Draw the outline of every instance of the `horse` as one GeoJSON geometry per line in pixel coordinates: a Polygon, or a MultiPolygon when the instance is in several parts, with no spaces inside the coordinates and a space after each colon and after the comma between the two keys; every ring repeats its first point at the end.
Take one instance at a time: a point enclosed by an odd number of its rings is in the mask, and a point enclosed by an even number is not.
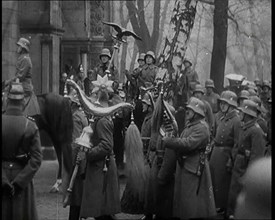
{"type": "MultiPolygon", "coordinates": [[[[70,104],[70,100],[58,94],[54,93],[46,93],[44,94],[37,95],[37,99],[40,109],[41,114],[39,115],[31,116],[35,121],[40,131],[45,131],[50,137],[54,147],[56,154],[59,166],[57,176],[57,180],[53,187],[51,191],[54,192],[59,191],[58,187],[61,183],[62,164],[64,167],[63,171],[69,174],[72,172],[72,152],[71,148],[72,138],[73,125],[72,114],[70,104]]],[[[3,104],[5,101],[7,93],[2,91],[2,114],[4,113],[3,108],[3,104]]]]}

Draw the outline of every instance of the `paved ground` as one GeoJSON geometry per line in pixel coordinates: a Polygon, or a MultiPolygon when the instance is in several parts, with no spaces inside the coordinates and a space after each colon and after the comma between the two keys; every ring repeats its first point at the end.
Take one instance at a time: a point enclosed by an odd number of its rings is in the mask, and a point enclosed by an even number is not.
{"type": "MultiPolygon", "coordinates": [[[[60,193],[49,193],[50,188],[54,184],[58,167],[57,161],[43,161],[43,162],[39,170],[34,179],[34,184],[36,197],[36,201],[39,218],[41,220],[67,220],[68,216],[69,208],[63,208],[61,203],[62,197],[60,193]]],[[[143,215],[129,215],[124,213],[120,213],[116,215],[117,219],[125,220],[129,219],[138,219],[143,215]]],[[[120,191],[122,195],[125,185],[125,180],[120,180],[121,184],[120,185],[120,191]]]]}

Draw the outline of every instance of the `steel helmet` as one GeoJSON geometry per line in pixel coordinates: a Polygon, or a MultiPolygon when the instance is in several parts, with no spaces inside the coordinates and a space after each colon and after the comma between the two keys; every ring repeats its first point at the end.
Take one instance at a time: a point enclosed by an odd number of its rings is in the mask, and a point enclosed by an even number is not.
{"type": "Polygon", "coordinates": [[[269,87],[267,88],[271,89],[271,86],[269,81],[268,80],[264,80],[262,86],[263,87],[269,87]]]}
{"type": "Polygon", "coordinates": [[[148,93],[145,93],[143,99],[141,101],[146,104],[150,106],[152,105],[151,100],[148,93]]]}
{"type": "Polygon", "coordinates": [[[254,81],[255,85],[258,86],[262,86],[261,83],[260,79],[258,78],[257,77],[254,81]]]}
{"type": "Polygon", "coordinates": [[[103,48],[100,55],[99,54],[100,59],[102,56],[108,56],[110,60],[111,58],[111,54],[109,49],[107,48],[103,48]]]}
{"type": "Polygon", "coordinates": [[[256,89],[250,88],[248,90],[250,96],[254,96],[258,94],[257,93],[255,90],[256,89]]]}
{"type": "Polygon", "coordinates": [[[258,106],[258,111],[261,112],[262,112],[261,107],[261,103],[262,105],[261,100],[258,96],[254,95],[255,96],[250,96],[249,99],[256,103],[258,106]]]}
{"type": "Polygon", "coordinates": [[[253,117],[257,117],[258,106],[254,101],[250,100],[244,100],[243,105],[242,107],[238,108],[240,110],[244,113],[249,115],[253,117]]]}
{"type": "Polygon", "coordinates": [[[23,83],[20,83],[18,78],[17,77],[16,81],[11,83],[11,86],[9,91],[8,96],[9,99],[18,100],[22,100],[24,97],[24,90],[22,84],[23,83]]]}
{"type": "Polygon", "coordinates": [[[214,83],[212,79],[207,79],[205,82],[205,88],[215,88],[214,83]]]}
{"type": "Polygon", "coordinates": [[[20,46],[25,49],[26,49],[27,52],[29,52],[30,43],[29,40],[28,40],[25,38],[20,38],[16,44],[20,46]]]}
{"type": "Polygon", "coordinates": [[[193,92],[193,93],[198,92],[200,92],[204,94],[204,89],[200,84],[196,84],[195,87],[195,88],[193,92]]]}
{"type": "Polygon", "coordinates": [[[155,62],[155,53],[152,51],[148,51],[144,57],[144,59],[145,61],[147,56],[151,56],[152,57],[154,61],[152,62],[155,62]]]}
{"type": "Polygon", "coordinates": [[[228,90],[223,92],[222,91],[221,97],[218,99],[221,101],[223,101],[227,103],[232,106],[237,107],[237,95],[233,92],[228,90]]]}
{"type": "Polygon", "coordinates": [[[191,109],[196,113],[204,117],[205,117],[205,107],[204,103],[200,100],[194,97],[191,97],[189,102],[187,106],[186,107],[191,109]]]}
{"type": "Polygon", "coordinates": [[[139,60],[143,60],[144,61],[145,60],[145,56],[146,54],[144,53],[140,53],[138,58],[138,62],[139,60]]]}
{"type": "Polygon", "coordinates": [[[245,90],[242,90],[240,93],[239,97],[237,98],[240,99],[248,99],[250,95],[249,91],[245,90]]]}

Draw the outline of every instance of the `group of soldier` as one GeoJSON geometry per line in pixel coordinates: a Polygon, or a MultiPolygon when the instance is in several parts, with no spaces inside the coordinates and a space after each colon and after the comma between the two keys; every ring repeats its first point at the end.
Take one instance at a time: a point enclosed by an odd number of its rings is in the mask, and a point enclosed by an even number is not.
{"type": "MultiPolygon", "coordinates": [[[[74,162],[73,166],[79,166],[77,175],[70,198],[65,205],[70,205],[69,220],[92,217],[96,219],[114,219],[116,214],[123,211],[135,214],[144,214],[143,219],[171,219],[212,218],[220,214],[226,218],[234,218],[238,196],[242,190],[242,178],[246,173],[248,167],[257,159],[263,157],[271,157],[271,83],[264,81],[262,85],[257,80],[254,87],[247,87],[238,94],[229,90],[223,91],[220,96],[214,92],[215,86],[213,80],[207,79],[204,87],[199,83],[198,74],[192,68],[192,62],[186,59],[180,61],[173,73],[169,74],[165,65],[157,66],[154,52],[140,53],[138,60],[138,67],[131,73],[125,71],[127,81],[124,87],[126,93],[122,94],[118,79],[118,71],[114,65],[110,64],[111,56],[109,49],[104,48],[99,56],[100,64],[88,72],[88,77],[84,79],[83,69],[81,65],[73,78],[80,88],[92,99],[104,108],[115,104],[117,95],[124,101],[131,101],[137,108],[139,102],[142,120],[135,120],[144,144],[144,162],[149,168],[150,175],[145,196],[138,207],[125,208],[125,203],[121,207],[119,182],[116,157],[123,161],[123,156],[114,156],[115,144],[115,121],[111,116],[95,117],[91,125],[88,120],[82,108],[76,91],[68,87],[74,126],[72,136],[74,140],[80,136],[87,126],[93,126],[93,134],[91,138],[92,148],[86,153],[82,151],[76,143],[72,143],[72,158],[74,162]],[[151,93],[151,88],[159,89],[161,84],[168,83],[174,81],[177,89],[174,90],[175,102],[168,100],[168,106],[175,118],[178,113],[184,112],[185,121],[178,120],[174,124],[175,131],[169,136],[164,135],[160,140],[165,149],[161,154],[156,147],[156,140],[152,131],[154,107],[159,93],[151,93]],[[104,81],[96,90],[94,82],[99,80],[99,76],[113,81],[111,90],[105,89],[111,85],[104,81]],[[182,71],[182,63],[185,67],[182,71]],[[111,95],[106,91],[112,91],[111,95]]],[[[27,69],[17,65],[19,82],[12,83],[9,93],[6,113],[2,117],[2,146],[2,187],[4,191],[2,208],[7,212],[1,216],[5,219],[22,219],[22,215],[32,219],[37,219],[36,211],[33,198],[33,186],[31,180],[41,164],[42,157],[39,133],[36,124],[23,116],[25,93],[24,85],[31,85],[31,77],[27,73],[32,69],[30,64],[27,69]],[[27,156],[27,161],[18,163],[18,156],[27,156]],[[17,195],[16,205],[10,203],[13,197],[17,195]],[[24,78],[19,74],[24,69],[24,78]],[[24,149],[23,153],[18,153],[18,149],[24,149]],[[30,204],[28,209],[24,208],[26,204],[30,204]]],[[[22,66],[26,66],[28,60],[29,42],[21,38],[18,43],[19,50],[24,50],[22,66]]],[[[270,217],[270,211],[267,207],[262,218],[270,217]]],[[[119,141],[116,147],[123,148],[123,142],[119,141]]],[[[64,81],[70,74],[63,75],[64,81]]],[[[123,118],[123,113],[117,117],[123,118]]],[[[122,141],[124,136],[120,131],[122,141]]],[[[271,202],[263,199],[267,204],[271,202]]],[[[124,127],[130,126],[127,122],[124,127]]],[[[271,193],[267,191],[258,193],[271,193]]]]}

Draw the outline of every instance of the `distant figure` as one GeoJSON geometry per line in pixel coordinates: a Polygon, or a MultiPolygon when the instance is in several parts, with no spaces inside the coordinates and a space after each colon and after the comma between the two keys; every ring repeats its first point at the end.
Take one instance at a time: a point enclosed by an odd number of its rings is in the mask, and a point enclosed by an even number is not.
{"type": "Polygon", "coordinates": [[[204,96],[203,95],[203,99],[209,103],[211,107],[214,114],[218,112],[219,109],[218,104],[218,99],[220,98],[219,94],[215,93],[214,90],[215,88],[214,83],[212,79],[207,79],[209,80],[206,80],[205,84],[206,92],[204,96]]]}
{"type": "MultiPolygon", "coordinates": [[[[60,80],[59,89],[59,94],[63,96],[64,96],[64,91],[67,78],[67,73],[63,72],[65,73],[62,73],[60,80]]],[[[69,92],[68,88],[68,84],[67,87],[67,91],[69,92]]]]}
{"type": "Polygon", "coordinates": [[[183,64],[185,67],[184,71],[183,71],[186,75],[188,79],[190,92],[190,97],[192,93],[195,88],[195,85],[198,84],[199,84],[199,78],[197,72],[193,69],[192,69],[191,65],[192,67],[192,62],[190,60],[186,59],[184,59],[183,62],[183,64]]]}
{"type": "Polygon", "coordinates": [[[92,80],[93,82],[93,77],[92,79],[94,72],[94,70],[90,70],[87,72],[87,76],[84,80],[84,89],[85,93],[87,96],[91,96],[93,87],[92,80]]]}

